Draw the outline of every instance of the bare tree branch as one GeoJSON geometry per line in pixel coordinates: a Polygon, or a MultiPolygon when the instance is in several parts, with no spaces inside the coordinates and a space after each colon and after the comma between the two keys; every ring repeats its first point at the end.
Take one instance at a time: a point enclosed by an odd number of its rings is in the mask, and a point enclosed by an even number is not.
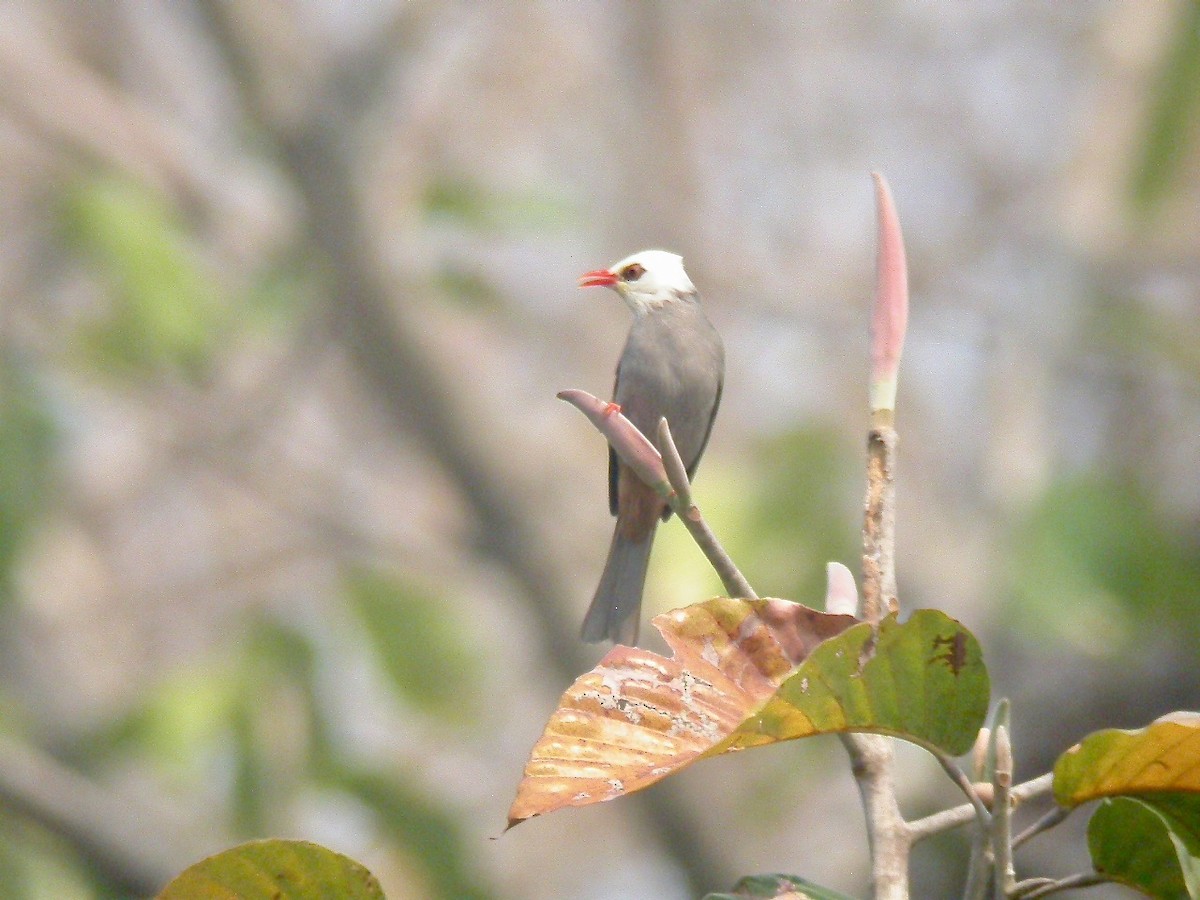
{"type": "MultiPolygon", "coordinates": [[[[913,844],[933,835],[967,824],[978,817],[974,806],[968,803],[932,814],[926,817],[910,822],[909,827],[913,844]]],[[[1012,788],[1010,795],[1012,802],[1017,805],[1049,793],[1052,785],[1052,773],[1048,773],[1012,788]]],[[[1013,843],[1018,846],[1026,838],[1023,832],[1013,843]]]]}

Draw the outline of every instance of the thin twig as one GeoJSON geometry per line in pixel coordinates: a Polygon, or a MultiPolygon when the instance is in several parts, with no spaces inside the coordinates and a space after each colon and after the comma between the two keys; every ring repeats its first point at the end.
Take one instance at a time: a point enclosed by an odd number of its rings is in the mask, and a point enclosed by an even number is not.
{"type": "Polygon", "coordinates": [[[990,880],[987,875],[991,872],[992,855],[988,830],[981,827],[973,831],[971,852],[967,879],[963,895],[964,900],[984,900],[990,880]]]}
{"type": "Polygon", "coordinates": [[[730,597],[754,599],[758,596],[721,545],[703,518],[698,507],[691,501],[691,490],[685,468],[672,437],[667,419],[662,418],[658,427],[658,445],[670,483],[675,493],[670,504],[717,573],[730,597]]]}
{"type": "Polygon", "coordinates": [[[982,827],[986,828],[991,820],[991,815],[974,787],[963,771],[958,767],[954,760],[936,748],[931,748],[930,751],[953,782],[959,787],[970,802],[970,807],[982,827]]]}
{"type": "Polygon", "coordinates": [[[1016,882],[1012,856],[1011,805],[1010,801],[1013,761],[1008,729],[1000,724],[995,730],[995,765],[993,778],[994,798],[992,806],[993,812],[991,838],[995,860],[994,869],[994,891],[997,898],[1005,898],[1016,882]]]}
{"type": "Polygon", "coordinates": [[[675,494],[675,498],[671,500],[672,508],[682,517],[688,508],[693,505],[690,482],[685,466],[674,442],[668,420],[662,416],[657,427],[657,444],[668,479],[675,494]]]}
{"type": "MultiPolygon", "coordinates": [[[[989,881],[988,874],[991,870],[992,853],[989,841],[989,828],[992,818],[971,782],[951,758],[933,748],[932,753],[942,767],[954,782],[970,800],[968,807],[978,823],[978,828],[974,831],[967,881],[963,897],[967,900],[982,900],[986,893],[986,889],[989,881]]],[[[910,825],[910,838],[912,833],[910,825]]]]}
{"type": "Polygon", "coordinates": [[[1019,882],[1010,895],[1014,900],[1033,900],[1066,890],[1094,886],[1106,883],[1110,880],[1095,872],[1083,872],[1057,880],[1043,879],[1032,879],[1028,882],[1019,882]],[[1031,890],[1021,890],[1026,885],[1030,885],[1031,890]]]}
{"type": "Polygon", "coordinates": [[[1014,849],[1046,830],[1059,824],[1066,819],[1071,812],[1070,808],[1056,806],[1020,833],[1013,840],[1014,849]]]}
{"type": "Polygon", "coordinates": [[[1022,881],[1015,885],[1007,900],[1017,900],[1020,898],[1027,897],[1034,890],[1048,885],[1052,885],[1057,883],[1055,879],[1047,877],[1033,877],[1022,881]]]}
{"type": "MultiPolygon", "coordinates": [[[[935,813],[908,823],[913,843],[966,824],[977,818],[977,812],[973,804],[969,803],[935,813]]],[[[1016,806],[1050,792],[1053,774],[1047,773],[1039,777],[1015,786],[1010,793],[1010,799],[1016,806]]],[[[1027,836],[1024,833],[1013,841],[1015,846],[1019,846],[1027,836]]]]}

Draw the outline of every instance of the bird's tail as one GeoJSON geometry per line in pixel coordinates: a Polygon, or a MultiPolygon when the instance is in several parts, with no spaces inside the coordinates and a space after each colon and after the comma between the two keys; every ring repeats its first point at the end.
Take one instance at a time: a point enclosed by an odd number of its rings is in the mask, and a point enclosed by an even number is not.
{"type": "Polygon", "coordinates": [[[636,644],[639,629],[640,611],[649,558],[656,528],[652,527],[641,541],[634,542],[622,536],[620,527],[615,530],[607,561],[596,592],[582,625],[581,634],[583,641],[598,642],[606,639],[631,646],[636,644]]]}

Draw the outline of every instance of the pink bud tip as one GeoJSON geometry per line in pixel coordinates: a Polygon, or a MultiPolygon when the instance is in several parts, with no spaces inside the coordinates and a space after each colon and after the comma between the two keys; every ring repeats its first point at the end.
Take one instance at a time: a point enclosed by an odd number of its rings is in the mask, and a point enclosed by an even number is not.
{"type": "Polygon", "coordinates": [[[890,190],[884,177],[878,173],[872,173],[875,185],[878,225],[877,285],[870,331],[871,357],[871,411],[894,410],[898,369],[907,327],[908,301],[907,268],[901,230],[890,190]]]}

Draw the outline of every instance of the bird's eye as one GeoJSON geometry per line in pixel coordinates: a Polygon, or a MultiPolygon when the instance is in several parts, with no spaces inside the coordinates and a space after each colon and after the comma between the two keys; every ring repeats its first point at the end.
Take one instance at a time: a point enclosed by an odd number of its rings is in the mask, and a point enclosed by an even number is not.
{"type": "Polygon", "coordinates": [[[620,277],[623,281],[630,282],[638,280],[645,272],[645,268],[641,265],[637,263],[633,263],[621,270],[620,277]]]}

